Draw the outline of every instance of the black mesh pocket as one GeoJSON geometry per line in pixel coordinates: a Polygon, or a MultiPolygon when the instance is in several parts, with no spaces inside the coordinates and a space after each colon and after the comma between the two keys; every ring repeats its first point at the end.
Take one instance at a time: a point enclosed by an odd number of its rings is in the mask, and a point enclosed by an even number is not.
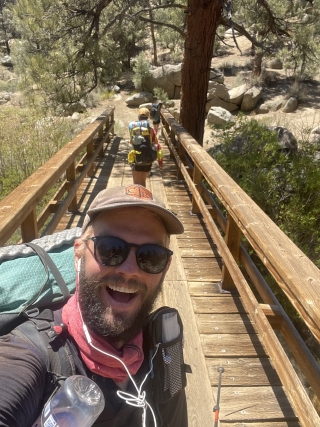
{"type": "Polygon", "coordinates": [[[164,392],[168,391],[171,397],[173,396],[185,386],[181,373],[182,369],[180,368],[184,367],[183,354],[181,341],[169,347],[161,349],[162,356],[164,369],[164,392]]]}
{"type": "Polygon", "coordinates": [[[152,327],[153,345],[154,345],[152,354],[154,357],[152,361],[152,375],[151,373],[154,396],[157,402],[161,404],[166,402],[183,389],[186,385],[186,367],[183,356],[183,329],[180,317],[177,311],[174,309],[163,308],[158,311],[153,321],[152,327]],[[179,324],[180,333],[176,339],[166,343],[161,343],[162,331],[162,315],[173,311],[177,314],[177,320],[179,324]]]}

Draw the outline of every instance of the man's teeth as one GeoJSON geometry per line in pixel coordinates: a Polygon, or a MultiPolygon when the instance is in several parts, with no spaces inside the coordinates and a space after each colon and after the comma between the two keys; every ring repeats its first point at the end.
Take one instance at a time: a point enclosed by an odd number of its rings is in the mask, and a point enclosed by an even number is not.
{"type": "Polygon", "coordinates": [[[125,293],[129,293],[131,294],[136,292],[138,290],[131,288],[127,288],[114,286],[108,285],[109,288],[115,291],[125,293]]]}

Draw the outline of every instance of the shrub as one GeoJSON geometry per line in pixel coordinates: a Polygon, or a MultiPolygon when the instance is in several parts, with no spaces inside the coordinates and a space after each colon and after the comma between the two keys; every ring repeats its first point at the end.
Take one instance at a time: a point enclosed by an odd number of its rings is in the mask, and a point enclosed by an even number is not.
{"type": "Polygon", "coordinates": [[[276,133],[269,130],[259,122],[242,117],[235,128],[222,130],[216,137],[220,140],[220,145],[213,147],[209,152],[223,168],[263,210],[313,262],[320,268],[320,163],[320,143],[300,142],[298,152],[289,154],[281,150],[276,133]]]}
{"type": "Polygon", "coordinates": [[[133,81],[136,89],[139,90],[145,90],[145,84],[146,80],[150,74],[150,70],[149,72],[150,67],[149,63],[146,58],[145,54],[141,53],[137,57],[135,61],[135,65],[133,67],[134,74],[133,81]]]}
{"type": "Polygon", "coordinates": [[[157,87],[156,86],[153,90],[153,93],[157,100],[164,102],[168,101],[169,98],[167,93],[161,88],[157,87]]]}
{"type": "Polygon", "coordinates": [[[4,197],[50,158],[72,138],[74,122],[68,121],[62,118],[52,117],[44,117],[35,109],[21,110],[14,108],[4,108],[0,110],[0,120],[1,124],[0,131],[0,199],[4,197]]]}

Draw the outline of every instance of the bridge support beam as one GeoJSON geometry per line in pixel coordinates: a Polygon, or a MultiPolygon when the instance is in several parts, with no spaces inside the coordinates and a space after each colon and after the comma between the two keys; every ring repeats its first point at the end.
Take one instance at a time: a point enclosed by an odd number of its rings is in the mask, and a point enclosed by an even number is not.
{"type": "Polygon", "coordinates": [[[21,230],[22,242],[29,242],[37,238],[38,238],[38,229],[37,222],[36,211],[37,210],[33,209],[21,224],[21,230]]]}
{"type": "MultiPolygon", "coordinates": [[[[229,213],[227,221],[225,241],[232,255],[236,262],[240,261],[239,260],[240,249],[241,235],[241,231],[235,221],[229,213]]],[[[234,282],[230,274],[225,265],[223,265],[222,274],[222,285],[223,289],[231,291],[236,289],[234,282]]]]}

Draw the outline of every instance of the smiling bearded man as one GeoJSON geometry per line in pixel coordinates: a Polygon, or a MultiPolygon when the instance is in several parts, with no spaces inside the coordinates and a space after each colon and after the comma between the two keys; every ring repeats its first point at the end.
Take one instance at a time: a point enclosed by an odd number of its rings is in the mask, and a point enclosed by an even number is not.
{"type": "MultiPolygon", "coordinates": [[[[84,220],[81,237],[75,241],[76,292],[59,311],[52,312],[54,319],[49,330],[44,332],[48,337],[47,348],[51,346],[61,366],[60,381],[71,375],[86,375],[97,383],[104,395],[105,407],[94,425],[101,427],[187,427],[188,423],[185,391],[187,366],[183,359],[183,326],[177,309],[163,306],[151,314],[154,302],[161,289],[174,253],[169,249],[170,235],[183,233],[183,225],[171,211],[145,187],[138,185],[131,186],[109,188],[100,192],[91,203],[84,220]]],[[[37,347],[19,340],[14,334],[9,334],[0,347],[0,425],[6,427],[31,426],[40,413],[46,401],[46,396],[50,396],[49,383],[56,366],[47,365],[37,347]],[[7,368],[9,360],[15,360],[15,373],[13,377],[7,368]]]]}

